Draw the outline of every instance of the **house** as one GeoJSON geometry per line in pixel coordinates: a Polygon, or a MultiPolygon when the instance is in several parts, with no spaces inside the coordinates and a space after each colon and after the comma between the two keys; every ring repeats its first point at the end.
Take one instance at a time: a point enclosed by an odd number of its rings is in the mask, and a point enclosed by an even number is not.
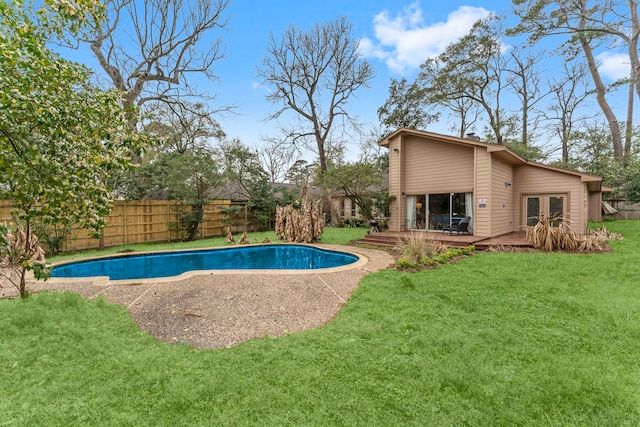
{"type": "Polygon", "coordinates": [[[410,129],[399,129],[380,141],[380,145],[389,149],[389,194],[396,199],[391,202],[389,228],[392,232],[417,229],[434,230],[446,229],[466,215],[472,217],[470,230],[475,236],[492,237],[523,230],[528,225],[535,225],[540,217],[550,218],[567,225],[575,232],[586,233],[588,220],[601,220],[602,184],[601,177],[527,161],[504,146],[480,142],[477,137],[461,138],[410,129]]]}

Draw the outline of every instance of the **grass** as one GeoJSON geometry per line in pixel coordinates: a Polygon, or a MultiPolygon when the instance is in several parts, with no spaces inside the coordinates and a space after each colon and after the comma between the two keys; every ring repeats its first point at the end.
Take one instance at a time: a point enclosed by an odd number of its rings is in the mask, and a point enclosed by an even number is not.
{"type": "Polygon", "coordinates": [[[612,241],[612,253],[594,255],[546,253],[482,253],[436,269],[411,274],[388,270],[366,276],[346,306],[331,323],[319,329],[279,338],[264,337],[226,350],[198,350],[184,346],[160,343],[138,329],[124,308],[98,300],[89,302],[74,294],[41,293],[27,300],[0,300],[0,359],[4,362],[0,374],[0,425],[417,425],[450,426],[469,425],[636,426],[640,417],[640,366],[637,359],[640,346],[640,221],[609,222],[606,227],[625,236],[624,242],[612,241]]]}

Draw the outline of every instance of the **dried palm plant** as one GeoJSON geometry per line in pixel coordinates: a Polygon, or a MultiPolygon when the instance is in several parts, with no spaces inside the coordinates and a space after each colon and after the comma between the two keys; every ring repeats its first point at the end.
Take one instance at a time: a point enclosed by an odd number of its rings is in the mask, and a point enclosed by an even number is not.
{"type": "Polygon", "coordinates": [[[597,230],[591,230],[585,235],[575,233],[564,220],[555,225],[559,218],[539,218],[538,222],[535,226],[527,228],[526,235],[526,239],[536,248],[547,251],[560,250],[590,252],[602,251],[604,247],[604,243],[612,239],[624,239],[621,235],[615,233],[611,233],[604,227],[597,230]]]}
{"type": "Polygon", "coordinates": [[[246,230],[245,232],[244,230],[239,241],[238,240],[238,244],[249,244],[251,243],[249,238],[248,238],[246,230]]]}
{"type": "Polygon", "coordinates": [[[33,270],[36,278],[42,278],[46,280],[48,277],[48,269],[45,265],[45,252],[42,248],[36,236],[32,233],[30,227],[26,233],[20,226],[14,232],[3,225],[0,229],[0,277],[5,279],[16,287],[20,293],[21,297],[25,298],[29,295],[26,286],[25,274],[27,270],[33,270]]]}
{"type": "Polygon", "coordinates": [[[288,205],[276,208],[275,227],[276,234],[279,239],[291,242],[305,242],[309,243],[319,241],[322,235],[324,224],[322,217],[321,201],[317,201],[313,203],[309,200],[308,189],[304,185],[301,195],[301,206],[300,210],[294,209],[292,205],[288,205]]]}

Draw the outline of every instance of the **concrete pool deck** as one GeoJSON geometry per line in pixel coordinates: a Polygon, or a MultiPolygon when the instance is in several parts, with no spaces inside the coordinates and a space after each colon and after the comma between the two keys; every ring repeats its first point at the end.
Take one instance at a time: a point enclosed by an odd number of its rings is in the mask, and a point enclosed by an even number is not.
{"type": "MultiPolygon", "coordinates": [[[[361,255],[361,260],[350,266],[308,271],[246,270],[192,272],[173,278],[120,281],[57,278],[44,282],[30,282],[28,288],[34,292],[48,290],[77,292],[91,299],[102,296],[109,302],[125,305],[139,327],[163,341],[186,344],[202,348],[226,348],[254,338],[266,336],[274,337],[319,327],[330,321],[349,299],[363,277],[370,272],[384,270],[393,264],[394,258],[385,251],[338,245],[314,245],[323,248],[361,255]]],[[[0,298],[18,295],[15,288],[0,288],[0,298]]]]}

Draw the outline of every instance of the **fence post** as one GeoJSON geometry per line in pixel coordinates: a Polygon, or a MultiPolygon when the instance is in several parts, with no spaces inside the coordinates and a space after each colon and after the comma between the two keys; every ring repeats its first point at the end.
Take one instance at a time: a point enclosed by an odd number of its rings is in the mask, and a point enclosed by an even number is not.
{"type": "Polygon", "coordinates": [[[128,243],[127,228],[127,201],[125,200],[123,204],[123,223],[124,243],[125,247],[128,243]]]}

